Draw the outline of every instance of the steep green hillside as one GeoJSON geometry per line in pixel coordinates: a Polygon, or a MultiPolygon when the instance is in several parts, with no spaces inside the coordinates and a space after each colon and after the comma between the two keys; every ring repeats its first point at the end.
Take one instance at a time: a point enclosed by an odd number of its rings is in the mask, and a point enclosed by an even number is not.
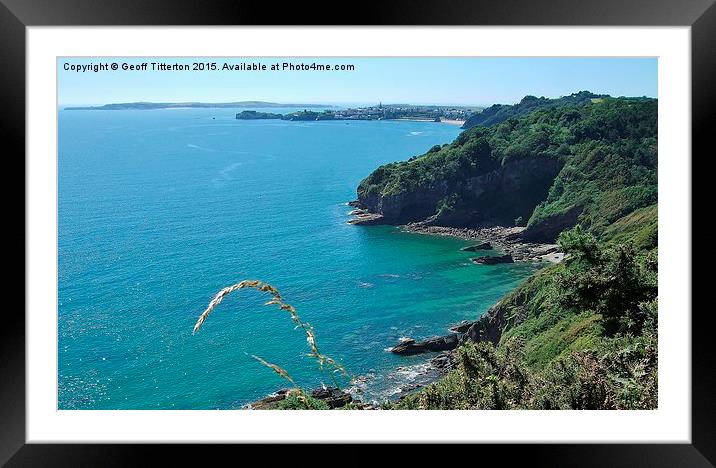
{"type": "Polygon", "coordinates": [[[570,213],[579,212],[578,222],[591,231],[600,233],[611,223],[635,210],[657,202],[657,101],[639,102],[622,101],[620,105],[594,105],[583,108],[592,110],[588,115],[569,127],[575,138],[582,143],[574,145],[572,155],[566,159],[565,165],[553,183],[545,200],[537,206],[528,222],[528,232],[534,238],[552,238],[568,225],[557,225],[557,229],[550,229],[557,219],[571,218],[570,213]]]}
{"type": "Polygon", "coordinates": [[[425,154],[406,161],[381,166],[360,183],[357,191],[359,203],[368,210],[383,216],[383,222],[394,224],[426,220],[430,223],[451,226],[473,226],[487,223],[505,225],[528,225],[524,235],[528,240],[551,241],[563,230],[579,223],[589,230],[599,233],[611,223],[635,210],[655,203],[657,198],[657,101],[652,99],[603,98],[583,105],[569,105],[539,110],[518,119],[511,119],[488,128],[480,126],[465,131],[451,144],[434,147],[425,154]]]}
{"type": "Polygon", "coordinates": [[[609,228],[625,243],[598,240],[578,227],[561,235],[560,243],[569,256],[567,262],[541,270],[496,304],[474,327],[479,328],[454,354],[455,367],[446,377],[397,403],[385,405],[392,409],[652,409],[657,407],[657,250],[653,248],[637,248],[635,242],[641,230],[621,229],[635,224],[624,221],[609,228]]]}
{"type": "Polygon", "coordinates": [[[554,99],[542,97],[538,98],[534,96],[525,96],[518,104],[510,105],[496,104],[470,116],[462,126],[463,129],[468,129],[478,125],[488,127],[505,121],[512,118],[516,118],[525,116],[537,110],[568,105],[582,105],[590,103],[609,96],[594,94],[588,91],[580,91],[580,92],[554,99]]]}
{"type": "Polygon", "coordinates": [[[602,236],[605,241],[616,244],[631,241],[637,249],[648,249],[655,248],[658,243],[658,207],[655,203],[654,205],[639,209],[619,219],[605,229],[602,236]]]}

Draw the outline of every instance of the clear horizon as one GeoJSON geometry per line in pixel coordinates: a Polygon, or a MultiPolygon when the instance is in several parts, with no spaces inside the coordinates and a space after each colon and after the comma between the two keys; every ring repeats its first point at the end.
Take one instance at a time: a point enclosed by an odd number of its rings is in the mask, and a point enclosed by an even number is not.
{"type": "Polygon", "coordinates": [[[334,58],[194,58],[102,58],[93,58],[58,58],[58,106],[94,106],[118,103],[147,102],[177,103],[184,102],[220,103],[246,101],[261,101],[286,104],[310,104],[347,106],[400,103],[422,105],[488,106],[492,104],[514,104],[527,95],[554,98],[585,90],[613,96],[643,96],[656,98],[658,93],[657,58],[334,58]],[[267,65],[286,62],[294,64],[355,65],[355,70],[261,71],[209,70],[198,71],[122,70],[121,64],[140,65],[145,62],[160,62],[185,65],[214,62],[220,67],[225,63],[232,64],[253,63],[267,65]],[[119,64],[120,70],[112,70],[79,72],[65,69],[65,64],[78,66],[114,62],[119,64]]]}

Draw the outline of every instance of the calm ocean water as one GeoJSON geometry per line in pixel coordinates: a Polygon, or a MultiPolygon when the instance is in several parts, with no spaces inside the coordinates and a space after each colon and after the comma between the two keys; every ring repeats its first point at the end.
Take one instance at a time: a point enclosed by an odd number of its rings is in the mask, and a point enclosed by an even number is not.
{"type": "Polygon", "coordinates": [[[535,269],[530,265],[472,266],[460,240],[403,233],[392,227],[360,227],[345,224],[357,184],[378,165],[420,154],[435,144],[450,143],[460,130],[453,125],[419,122],[318,122],[236,121],[232,109],[183,109],[148,111],[59,111],[59,278],[58,374],[59,409],[231,409],[285,386],[286,382],[248,356],[253,353],[286,369],[302,387],[313,388],[328,380],[307,357],[305,338],[284,313],[261,305],[268,299],[252,291],[242,291],[226,299],[194,337],[191,328],[210,299],[220,288],[244,279],[259,279],[273,284],[315,329],[322,351],[340,360],[352,374],[367,376],[367,398],[389,398],[404,375],[426,361],[429,356],[399,357],[385,351],[403,336],[422,338],[445,333],[451,323],[475,318],[535,269]]]}

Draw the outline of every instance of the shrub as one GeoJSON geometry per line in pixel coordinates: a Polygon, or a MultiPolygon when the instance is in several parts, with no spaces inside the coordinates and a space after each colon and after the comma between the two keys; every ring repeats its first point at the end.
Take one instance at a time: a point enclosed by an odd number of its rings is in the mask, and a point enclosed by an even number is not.
{"type": "Polygon", "coordinates": [[[563,269],[557,279],[558,288],[561,292],[560,301],[563,306],[576,310],[592,310],[602,316],[607,333],[640,333],[643,326],[649,317],[649,312],[641,304],[655,299],[657,295],[657,251],[638,254],[631,244],[621,244],[608,247],[598,243],[593,235],[583,232],[580,226],[561,234],[559,240],[561,247],[568,256],[567,268],[563,269]]]}
{"type": "Polygon", "coordinates": [[[289,391],[289,392],[284,400],[280,401],[277,406],[277,409],[282,410],[328,410],[329,408],[325,402],[314,398],[306,394],[301,389],[289,391]]]}

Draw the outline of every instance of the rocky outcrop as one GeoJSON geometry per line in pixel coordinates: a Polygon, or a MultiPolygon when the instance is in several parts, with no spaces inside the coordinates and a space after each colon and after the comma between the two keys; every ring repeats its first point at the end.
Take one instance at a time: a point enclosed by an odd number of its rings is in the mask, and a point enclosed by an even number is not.
{"type": "Polygon", "coordinates": [[[488,341],[496,345],[500,342],[503,330],[507,327],[509,317],[511,326],[517,326],[525,320],[528,312],[524,306],[528,302],[529,288],[519,288],[494,305],[477,320],[472,322],[461,337],[461,343],[467,340],[477,342],[488,341]]]}
{"type": "Polygon", "coordinates": [[[291,389],[282,389],[255,402],[246,405],[245,409],[255,409],[259,410],[276,409],[279,403],[287,398],[287,397],[291,389]]]}
{"type": "Polygon", "coordinates": [[[472,252],[483,250],[492,250],[493,248],[492,244],[489,242],[484,242],[482,243],[465,247],[461,249],[461,251],[472,252]]]}
{"type": "Polygon", "coordinates": [[[459,345],[459,336],[455,334],[445,336],[433,338],[424,341],[418,342],[412,339],[404,339],[397,345],[391,349],[391,353],[402,355],[412,355],[430,352],[435,352],[446,351],[454,349],[459,345]]]}
{"type": "Polygon", "coordinates": [[[450,185],[444,182],[432,186],[422,187],[413,191],[396,194],[384,195],[377,193],[358,193],[358,200],[362,208],[372,213],[381,214],[389,224],[400,224],[417,221],[421,221],[435,214],[437,205],[450,191],[450,185]]]}
{"type": "MultiPolygon", "coordinates": [[[[361,409],[367,409],[367,406],[373,405],[366,405],[355,399],[348,393],[335,387],[322,387],[311,391],[311,397],[324,402],[331,409],[341,408],[350,403],[361,409]]],[[[299,389],[282,389],[262,399],[247,405],[245,409],[266,410],[277,409],[280,402],[284,400],[293,392],[299,392],[299,389]]]]}
{"type": "Polygon", "coordinates": [[[350,213],[355,217],[347,221],[348,224],[359,225],[374,225],[385,224],[384,218],[381,214],[370,213],[364,210],[355,210],[350,213]]]}
{"type": "Polygon", "coordinates": [[[326,403],[330,409],[340,408],[354,401],[351,395],[335,387],[323,387],[312,391],[311,396],[326,403]]]}
{"type": "Polygon", "coordinates": [[[422,223],[414,223],[401,227],[405,231],[416,233],[457,237],[467,240],[482,240],[489,239],[489,243],[494,250],[499,250],[506,254],[510,254],[515,262],[530,261],[534,262],[547,261],[555,263],[561,262],[564,256],[557,244],[548,244],[524,241],[522,234],[526,228],[517,226],[508,227],[496,226],[490,226],[474,228],[462,228],[426,225],[422,223]]]}
{"type": "Polygon", "coordinates": [[[487,256],[481,257],[471,258],[471,261],[476,264],[491,265],[499,264],[504,263],[514,263],[514,260],[512,256],[508,254],[500,256],[487,256]]]}
{"type": "MultiPolygon", "coordinates": [[[[478,342],[490,342],[497,345],[507,324],[508,315],[513,326],[517,325],[525,319],[527,312],[523,307],[527,302],[527,292],[520,289],[513,293],[494,305],[477,320],[473,321],[463,321],[449,329],[455,333],[418,342],[412,339],[403,339],[400,344],[390,350],[396,354],[409,355],[438,351],[451,351],[467,341],[478,342]]],[[[434,360],[433,365],[437,368],[451,368],[452,364],[450,354],[441,355],[439,361],[434,360]]]]}
{"type": "Polygon", "coordinates": [[[349,213],[353,218],[347,221],[348,224],[361,225],[370,225],[385,224],[382,215],[370,212],[364,208],[358,200],[348,202],[348,205],[356,208],[349,213]]]}
{"type": "Polygon", "coordinates": [[[505,318],[505,308],[500,308],[498,304],[490,309],[478,320],[473,323],[462,336],[461,343],[469,340],[476,343],[485,341],[489,341],[495,345],[499,343],[503,329],[506,323],[505,318]]]}

